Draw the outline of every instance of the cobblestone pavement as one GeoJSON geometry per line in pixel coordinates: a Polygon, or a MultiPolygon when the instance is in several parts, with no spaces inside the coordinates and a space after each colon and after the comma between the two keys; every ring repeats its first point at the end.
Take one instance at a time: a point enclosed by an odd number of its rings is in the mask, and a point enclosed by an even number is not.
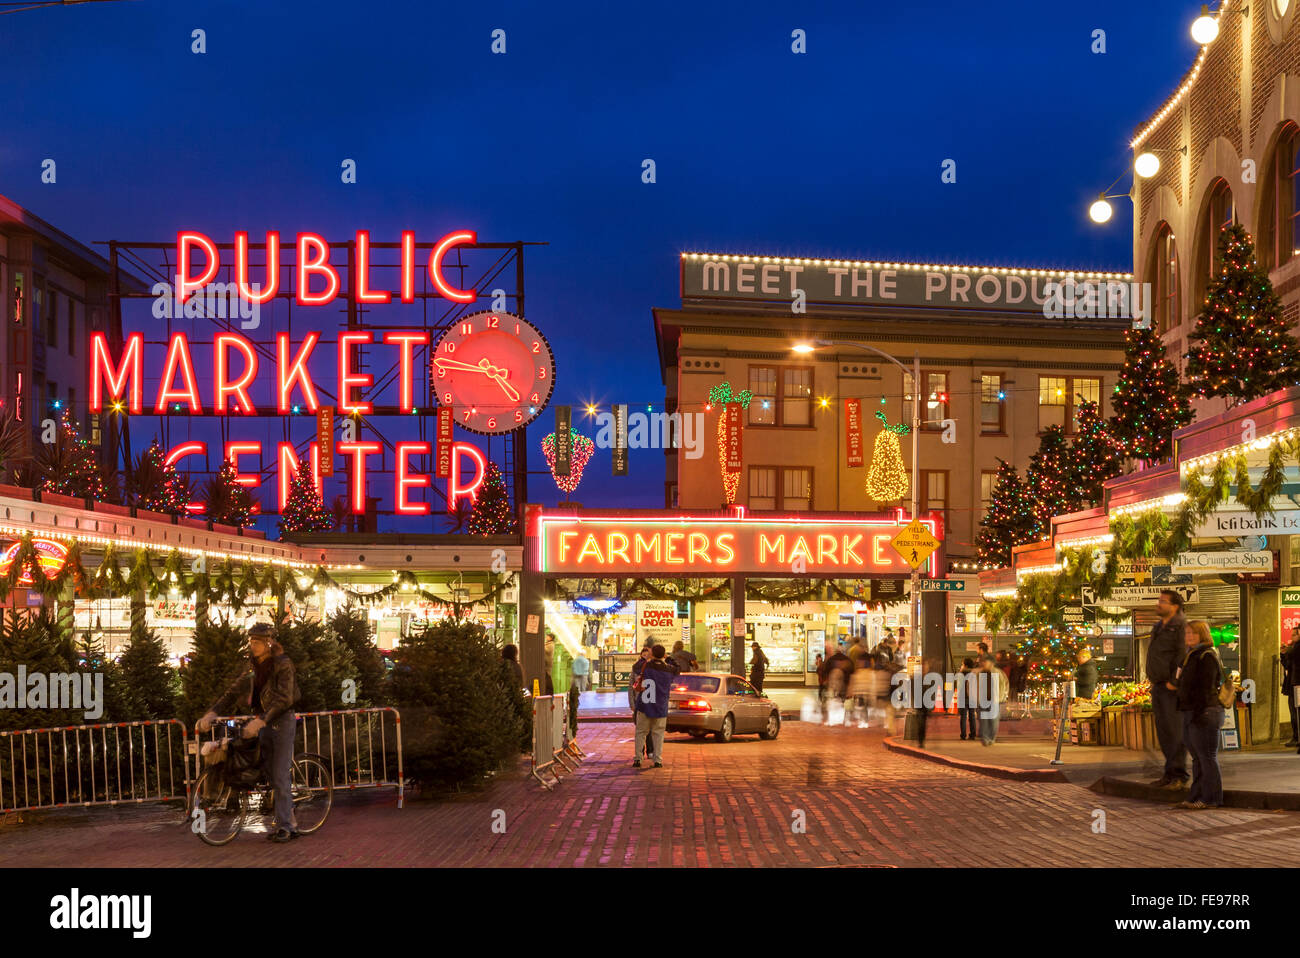
{"type": "Polygon", "coordinates": [[[580,739],[590,756],[581,769],[548,794],[526,774],[510,773],[487,790],[434,801],[413,800],[399,811],[392,790],[343,796],[320,833],[280,847],[247,832],[224,848],[208,848],[179,824],[179,811],[148,807],[25,814],[22,824],[11,815],[0,828],[0,866],[733,866],[1041,866],[1137,866],[1170,865],[1291,865],[1300,842],[1300,814],[1225,810],[1193,812],[1097,795],[1077,785],[1006,782],[887,752],[877,731],[788,724],[774,743],[746,736],[726,745],[671,736],[664,769],[631,769],[631,724],[600,724],[583,728],[580,739]],[[1093,832],[1096,809],[1105,811],[1105,834],[1093,832]],[[494,812],[504,812],[504,833],[493,831],[494,812]]]}

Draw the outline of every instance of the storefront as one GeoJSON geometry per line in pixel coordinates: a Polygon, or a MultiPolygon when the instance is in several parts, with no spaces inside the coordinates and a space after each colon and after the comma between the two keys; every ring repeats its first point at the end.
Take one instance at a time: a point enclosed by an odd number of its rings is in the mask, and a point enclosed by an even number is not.
{"type": "MultiPolygon", "coordinates": [[[[538,514],[530,524],[529,556],[543,582],[546,629],[560,644],[584,651],[599,668],[598,688],[625,688],[627,673],[643,645],[684,643],[706,670],[750,673],[755,641],[767,659],[767,686],[815,686],[817,659],[830,643],[845,644],[856,634],[873,646],[889,632],[912,631],[906,586],[911,570],[890,544],[908,520],[899,513],[825,517],[806,514],[780,518],[749,516],[738,510],[728,514],[646,512],[607,515],[561,512],[538,514]]],[[[941,538],[940,517],[929,514],[922,521],[941,538]]],[[[920,570],[943,560],[937,552],[920,570]]]]}

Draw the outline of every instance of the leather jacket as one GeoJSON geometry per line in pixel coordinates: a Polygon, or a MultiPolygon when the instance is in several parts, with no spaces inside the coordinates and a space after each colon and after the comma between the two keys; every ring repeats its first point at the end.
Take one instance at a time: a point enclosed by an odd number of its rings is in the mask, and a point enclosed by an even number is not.
{"type": "MultiPolygon", "coordinates": [[[[270,676],[260,690],[261,719],[268,725],[273,725],[299,701],[301,697],[292,662],[286,654],[280,653],[272,657],[270,676]]],[[[219,715],[227,714],[230,708],[237,704],[242,708],[251,708],[255,669],[251,669],[238,677],[212,707],[211,711],[219,715]]]]}

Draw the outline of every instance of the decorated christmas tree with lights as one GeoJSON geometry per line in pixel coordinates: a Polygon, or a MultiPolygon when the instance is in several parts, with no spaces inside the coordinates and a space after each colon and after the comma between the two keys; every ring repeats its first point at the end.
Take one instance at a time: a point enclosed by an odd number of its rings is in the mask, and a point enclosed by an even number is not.
{"type": "Polygon", "coordinates": [[[1265,272],[1258,267],[1251,238],[1244,228],[1236,224],[1222,230],[1219,243],[1220,271],[1210,285],[1204,306],[1190,339],[1191,346],[1186,363],[1188,392],[1199,397],[1224,397],[1231,406],[1300,382],[1300,346],[1289,333],[1280,302],[1265,272]]]}
{"type": "Polygon", "coordinates": [[[316,490],[314,473],[310,461],[303,461],[290,483],[286,505],[278,524],[282,539],[294,533],[328,531],[334,528],[335,520],[332,512],[324,507],[322,497],[316,490]]]}
{"type": "Polygon", "coordinates": [[[516,517],[511,509],[507,490],[503,475],[495,462],[489,462],[486,474],[475,501],[469,520],[469,531],[471,535],[487,536],[513,533],[516,528],[516,517]]]}
{"type": "Polygon", "coordinates": [[[66,408],[62,415],[53,443],[45,444],[37,462],[41,477],[40,489],[54,493],[106,502],[106,490],[102,469],[94,449],[80,435],[66,408]]]}
{"type": "Polygon", "coordinates": [[[188,481],[178,473],[174,465],[166,463],[163,449],[155,438],[138,460],[129,480],[132,496],[137,507],[154,512],[177,515],[184,514],[192,496],[188,481]]]}
{"type": "Polygon", "coordinates": [[[1104,482],[1122,472],[1122,456],[1105,420],[1101,417],[1097,402],[1085,401],[1079,406],[1078,433],[1071,447],[1070,461],[1073,487],[1071,498],[1073,508],[1083,508],[1101,503],[1104,482]]]}
{"type": "Polygon", "coordinates": [[[890,425],[884,412],[879,411],[875,414],[882,424],[882,430],[875,438],[871,464],[866,481],[866,491],[877,503],[892,503],[900,500],[908,494],[910,482],[901,452],[900,437],[908,434],[911,428],[903,424],[890,425]]]}
{"type": "Polygon", "coordinates": [[[227,459],[218,473],[207,485],[206,491],[207,501],[207,516],[211,521],[239,527],[247,526],[254,507],[253,498],[246,487],[236,481],[237,471],[233,462],[227,459]]]}
{"type": "Polygon", "coordinates": [[[999,469],[987,512],[980,523],[981,528],[977,538],[978,560],[981,564],[997,567],[1010,566],[1013,547],[1034,541],[1035,521],[1027,493],[1015,467],[1003,460],[999,460],[999,469]]]}
{"type": "Polygon", "coordinates": [[[1089,646],[1088,638],[1067,629],[1043,628],[1032,628],[1027,635],[1018,642],[1015,648],[1016,656],[1027,665],[1027,681],[1030,686],[1039,687],[1049,686],[1052,682],[1069,681],[1074,677],[1080,651],[1089,646]]]}
{"type": "Polygon", "coordinates": [[[1038,451],[1032,455],[1026,474],[1026,488],[1034,521],[1034,537],[1039,540],[1050,535],[1051,517],[1072,511],[1075,504],[1070,454],[1062,427],[1050,426],[1043,432],[1038,451]]]}
{"type": "Polygon", "coordinates": [[[1167,359],[1163,340],[1152,327],[1129,329],[1126,335],[1125,359],[1111,401],[1114,414],[1111,419],[1111,433],[1126,458],[1148,461],[1168,459],[1172,453],[1172,432],[1191,421],[1192,412],[1180,384],[1176,367],[1167,359]]]}

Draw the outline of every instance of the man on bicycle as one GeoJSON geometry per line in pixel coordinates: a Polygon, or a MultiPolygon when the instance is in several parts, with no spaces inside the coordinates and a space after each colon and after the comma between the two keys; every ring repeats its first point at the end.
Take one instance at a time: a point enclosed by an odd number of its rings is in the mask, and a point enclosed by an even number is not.
{"type": "Polygon", "coordinates": [[[249,631],[249,648],[254,668],[238,678],[197,724],[197,731],[204,732],[212,727],[218,715],[224,714],[236,703],[249,709],[255,718],[242,727],[243,738],[259,737],[263,758],[274,793],[275,829],[267,838],[274,842],[283,843],[299,837],[292,801],[291,778],[296,722],[293,706],[299,701],[300,695],[292,662],[275,639],[271,625],[258,622],[249,631]]]}

